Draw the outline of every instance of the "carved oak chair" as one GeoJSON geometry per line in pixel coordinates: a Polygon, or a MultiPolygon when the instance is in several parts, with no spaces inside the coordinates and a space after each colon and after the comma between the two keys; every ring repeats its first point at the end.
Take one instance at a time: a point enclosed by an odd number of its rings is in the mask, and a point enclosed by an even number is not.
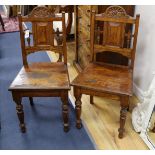
{"type": "Polygon", "coordinates": [[[70,85],[67,67],[67,62],[66,39],[65,16],[64,12],[61,16],[57,16],[52,13],[47,7],[40,6],[33,9],[31,13],[27,16],[23,16],[19,15],[19,21],[20,35],[22,51],[23,65],[22,69],[20,71],[10,86],[9,91],[11,91],[13,99],[16,104],[16,108],[18,117],[19,118],[20,126],[22,132],[26,132],[26,128],[24,120],[24,112],[23,107],[21,103],[23,97],[29,97],[30,103],[33,106],[33,97],[60,97],[62,102],[62,111],[64,130],[66,133],[69,129],[68,118],[68,92],[70,89],[70,85]],[[63,54],[64,58],[64,62],[48,62],[28,63],[27,58],[29,54],[40,51],[44,52],[47,50],[54,51],[63,54]],[[54,45],[54,37],[55,33],[53,29],[53,22],[60,21],[62,22],[62,32],[60,32],[63,36],[62,45],[54,45]],[[32,22],[32,32],[29,37],[25,41],[25,32],[22,26],[22,22],[32,22]],[[33,42],[32,44],[31,38],[33,38],[33,42]]]}
{"type": "Polygon", "coordinates": [[[74,88],[74,94],[76,101],[75,100],[76,108],[75,106],[76,114],[76,127],[80,129],[82,126],[80,117],[81,115],[81,100],[82,94],[90,95],[90,103],[93,104],[93,96],[110,97],[108,98],[119,100],[121,104],[120,119],[119,138],[123,138],[124,129],[126,117],[127,110],[129,106],[129,97],[132,96],[132,84],[134,61],[136,47],[138,31],[139,21],[139,15],[137,15],[135,19],[127,15],[125,11],[122,7],[116,6],[111,6],[102,14],[95,14],[95,11],[92,11],[91,18],[91,44],[92,62],[73,80],[71,84],[74,88]],[[128,58],[129,62],[128,61],[128,66],[124,66],[106,63],[96,61],[96,54],[101,52],[112,52],[120,54],[128,58]],[[130,31],[126,33],[126,27],[128,24],[134,26],[133,33],[130,31]],[[96,24],[99,22],[102,27],[97,27],[96,24]],[[100,37],[102,37],[102,42],[100,42],[100,37]],[[103,24],[100,23],[103,22],[103,24]]]}

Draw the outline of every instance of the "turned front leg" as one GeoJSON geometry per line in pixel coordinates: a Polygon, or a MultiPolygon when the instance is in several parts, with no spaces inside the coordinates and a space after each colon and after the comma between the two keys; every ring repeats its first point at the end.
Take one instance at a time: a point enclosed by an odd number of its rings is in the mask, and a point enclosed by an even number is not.
{"type": "Polygon", "coordinates": [[[129,105],[129,96],[122,96],[121,99],[121,103],[120,118],[120,127],[118,131],[119,131],[119,138],[123,138],[123,136],[125,129],[124,130],[126,120],[126,116],[129,105]]]}
{"type": "Polygon", "coordinates": [[[22,98],[18,96],[20,95],[17,94],[15,95],[13,95],[13,99],[16,104],[16,110],[17,114],[20,124],[19,125],[22,133],[25,133],[26,131],[26,127],[24,121],[24,116],[23,105],[21,103],[22,98]]]}
{"type": "Polygon", "coordinates": [[[76,120],[76,126],[79,130],[82,126],[81,119],[81,103],[82,105],[81,98],[82,94],[75,88],[74,89],[74,94],[76,101],[75,102],[75,106],[76,120]]]}
{"type": "Polygon", "coordinates": [[[67,132],[69,131],[68,115],[69,115],[68,108],[68,92],[63,94],[62,94],[61,98],[62,102],[62,111],[63,121],[64,123],[63,122],[64,127],[64,131],[67,132]]]}

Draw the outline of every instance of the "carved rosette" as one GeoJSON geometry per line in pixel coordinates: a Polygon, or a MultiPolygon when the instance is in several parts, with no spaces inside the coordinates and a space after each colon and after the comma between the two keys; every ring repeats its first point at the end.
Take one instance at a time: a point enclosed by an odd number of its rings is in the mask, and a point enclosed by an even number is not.
{"type": "Polygon", "coordinates": [[[103,15],[103,16],[107,17],[118,18],[128,18],[129,17],[126,12],[125,9],[120,6],[111,6],[109,7],[108,7],[103,15]]]}
{"type": "Polygon", "coordinates": [[[42,6],[41,6],[34,8],[30,14],[29,13],[29,17],[33,17],[46,18],[53,17],[54,15],[50,9],[46,7],[42,6]]]}

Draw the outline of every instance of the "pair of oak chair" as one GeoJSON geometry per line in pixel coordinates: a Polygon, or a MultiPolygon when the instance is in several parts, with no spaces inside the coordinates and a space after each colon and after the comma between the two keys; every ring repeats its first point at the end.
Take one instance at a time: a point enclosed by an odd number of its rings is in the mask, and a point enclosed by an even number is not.
{"type": "MultiPolygon", "coordinates": [[[[138,30],[139,14],[135,19],[127,15],[124,9],[118,6],[113,6],[108,8],[104,14],[97,14],[93,11],[91,15],[91,45],[90,49],[92,54],[92,60],[88,66],[75,78],[71,84],[74,88],[76,118],[76,127],[81,129],[81,121],[80,117],[81,113],[81,98],[82,94],[90,95],[91,103],[93,103],[93,96],[98,96],[111,97],[121,101],[119,138],[123,137],[126,115],[127,109],[129,106],[129,98],[132,94],[132,80],[134,61],[138,30]],[[129,59],[129,65],[125,66],[96,62],[95,55],[99,52],[103,52],[105,51],[112,51],[121,54],[129,59]],[[133,35],[131,31],[126,32],[126,24],[134,25],[133,35]],[[99,22],[103,22],[105,24],[99,29],[95,30],[99,22]],[[99,37],[103,38],[101,43],[97,38],[99,37]]],[[[23,62],[23,66],[19,73],[10,86],[9,90],[12,92],[13,99],[16,104],[16,109],[20,124],[21,131],[26,133],[26,128],[24,120],[24,114],[23,107],[21,103],[22,97],[29,97],[30,103],[33,106],[33,97],[60,97],[62,102],[62,111],[64,131],[69,131],[68,114],[68,92],[70,89],[70,84],[67,67],[66,33],[65,19],[65,15],[63,12],[61,17],[50,12],[48,8],[44,7],[37,7],[26,17],[19,16],[19,22],[21,43],[23,62]],[[27,60],[27,55],[39,51],[45,51],[50,50],[63,54],[63,61],[47,63],[33,63],[29,64],[27,60]],[[33,36],[33,46],[30,42],[30,36],[27,40],[27,45],[24,36],[25,34],[22,26],[22,22],[32,22],[32,33],[29,34],[33,36]],[[55,32],[53,29],[53,23],[53,22],[62,21],[62,32],[55,32]],[[55,36],[59,33],[62,38],[62,43],[55,45],[54,40],[55,36]]]]}

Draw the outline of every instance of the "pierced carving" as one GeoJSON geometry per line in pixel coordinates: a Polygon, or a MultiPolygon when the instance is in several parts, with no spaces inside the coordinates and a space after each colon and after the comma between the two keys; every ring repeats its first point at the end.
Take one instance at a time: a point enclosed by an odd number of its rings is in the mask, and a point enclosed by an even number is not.
{"type": "Polygon", "coordinates": [[[119,6],[111,6],[107,8],[105,12],[104,14],[103,12],[103,16],[117,18],[122,18],[120,17],[127,18],[129,17],[126,12],[125,9],[119,6]]]}
{"type": "Polygon", "coordinates": [[[50,9],[46,7],[42,6],[38,6],[40,7],[35,7],[32,11],[28,16],[31,17],[36,17],[43,18],[54,17],[54,15],[50,9]]]}

